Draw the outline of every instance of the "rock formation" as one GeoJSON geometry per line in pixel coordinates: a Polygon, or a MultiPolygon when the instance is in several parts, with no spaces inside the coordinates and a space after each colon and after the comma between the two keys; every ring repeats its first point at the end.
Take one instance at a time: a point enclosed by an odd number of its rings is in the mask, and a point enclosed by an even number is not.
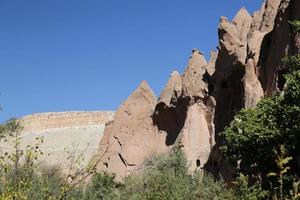
{"type": "MultiPolygon", "coordinates": [[[[41,113],[25,116],[19,119],[20,122],[23,127],[21,134],[21,144],[24,149],[28,145],[35,145],[37,137],[44,138],[43,143],[39,146],[44,154],[39,157],[39,161],[49,165],[59,165],[64,169],[68,168],[69,163],[67,159],[68,155],[66,150],[73,151],[77,156],[81,154],[83,155],[84,159],[80,164],[83,166],[87,165],[92,156],[98,151],[98,142],[101,138],[104,130],[105,123],[113,119],[114,113],[112,112],[91,111],[87,112],[63,112],[41,113]]],[[[2,140],[1,145],[2,151],[10,151],[12,146],[3,141],[2,140]]]]}
{"type": "Polygon", "coordinates": [[[139,170],[146,158],[154,154],[166,152],[176,145],[179,145],[185,152],[189,161],[191,171],[203,168],[209,157],[210,151],[214,144],[214,133],[213,116],[215,104],[214,98],[209,96],[208,85],[208,80],[202,77],[209,76],[207,69],[207,63],[204,57],[200,51],[194,49],[190,58],[187,68],[182,76],[175,70],[171,75],[169,80],[157,101],[156,98],[146,82],[142,82],[141,84],[120,107],[116,112],[114,120],[107,124],[100,146],[99,156],[103,156],[98,166],[98,170],[103,170],[117,174],[117,178],[121,179],[133,171],[139,170]]]}
{"type": "Polygon", "coordinates": [[[146,82],[144,80],[140,85],[116,111],[114,121],[108,123],[105,129],[103,137],[100,144],[100,151],[99,153],[102,158],[98,166],[98,170],[107,170],[105,171],[116,173],[119,180],[124,177],[134,170],[138,169],[145,159],[151,155],[159,152],[163,152],[165,148],[164,145],[165,135],[157,131],[156,127],[153,126],[151,117],[153,113],[157,100],[154,94],[146,82]]]}
{"type": "Polygon", "coordinates": [[[218,50],[212,51],[210,60],[208,64],[201,52],[196,49],[193,50],[186,69],[182,75],[175,71],[171,75],[157,102],[152,92],[144,81],[140,86],[117,111],[114,121],[108,124],[100,145],[100,156],[105,157],[99,165],[99,169],[117,173],[119,179],[131,172],[138,170],[145,158],[156,153],[165,152],[176,146],[183,149],[187,157],[191,171],[205,168],[220,173],[228,180],[232,175],[233,171],[218,151],[218,145],[223,142],[219,134],[241,109],[254,107],[262,97],[271,95],[282,89],[284,84],[282,75],[286,68],[282,60],[285,56],[299,53],[300,41],[300,35],[292,33],[292,28],[289,21],[300,20],[300,0],[266,0],[262,7],[251,16],[245,8],[240,9],[232,21],[222,16],[218,27],[219,43],[218,50]]]}
{"type": "Polygon", "coordinates": [[[108,121],[113,119],[114,112],[91,111],[70,111],[66,112],[38,113],[34,114],[25,116],[20,119],[21,124],[23,127],[23,133],[32,132],[39,132],[44,131],[48,129],[59,128],[79,126],[84,126],[104,124],[108,121]]]}

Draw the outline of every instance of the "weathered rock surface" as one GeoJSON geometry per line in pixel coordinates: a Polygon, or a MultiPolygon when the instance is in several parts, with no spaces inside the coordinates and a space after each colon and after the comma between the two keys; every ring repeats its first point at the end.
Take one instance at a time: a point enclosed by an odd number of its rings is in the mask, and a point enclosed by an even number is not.
{"type": "Polygon", "coordinates": [[[140,166],[146,158],[152,155],[166,150],[165,141],[166,135],[159,133],[152,123],[152,115],[154,111],[157,100],[151,89],[144,80],[140,85],[116,111],[114,121],[109,123],[106,127],[103,137],[101,141],[99,154],[102,158],[98,166],[98,170],[103,170],[117,174],[117,178],[120,179],[124,177],[134,170],[138,170],[140,166]]]}
{"type": "MultiPolygon", "coordinates": [[[[245,34],[240,32],[241,20],[237,22],[233,20],[232,24],[234,24],[238,33],[236,33],[228,21],[220,23],[219,30],[220,41],[219,50],[219,55],[216,61],[214,77],[214,96],[216,100],[215,122],[216,132],[216,139],[217,143],[222,142],[222,138],[218,138],[218,133],[222,131],[229,123],[241,108],[253,108],[261,98],[265,96],[271,95],[282,89],[283,85],[282,73],[285,68],[282,60],[285,56],[297,53],[296,43],[291,33],[289,22],[300,17],[290,14],[296,11],[300,12],[299,1],[291,0],[267,0],[260,10],[254,13],[253,17],[244,17],[247,25],[251,24],[249,28],[245,29],[247,33],[246,40],[242,41],[237,35],[245,34]],[[240,49],[237,40],[243,44],[240,49]],[[247,45],[246,49],[242,48],[247,45]]],[[[231,175],[222,169],[228,168],[227,163],[218,155],[217,164],[213,165],[220,168],[216,171],[227,173],[222,175],[228,178],[231,175]]],[[[219,153],[213,152],[214,156],[219,153]]]]}
{"type": "Polygon", "coordinates": [[[170,76],[169,80],[157,101],[151,90],[144,81],[120,107],[116,112],[114,121],[107,124],[104,135],[101,141],[99,156],[103,157],[98,167],[99,170],[104,170],[117,174],[117,178],[121,179],[130,173],[139,170],[146,158],[154,154],[165,152],[176,146],[180,146],[186,154],[189,162],[191,171],[203,169],[204,165],[208,160],[211,149],[214,144],[214,131],[213,116],[215,105],[214,97],[209,96],[208,80],[210,76],[206,69],[208,65],[204,57],[200,51],[194,49],[188,63],[186,70],[182,76],[175,70],[170,76]]]}
{"type": "Polygon", "coordinates": [[[183,87],[183,95],[184,97],[188,97],[191,101],[194,101],[198,99],[196,98],[204,98],[205,94],[208,92],[208,88],[207,84],[203,81],[203,75],[205,74],[207,63],[203,55],[199,50],[195,49],[193,49],[191,57],[190,57],[188,65],[182,77],[183,87]]]}
{"type": "Polygon", "coordinates": [[[39,113],[25,116],[20,119],[21,124],[23,127],[23,133],[30,132],[38,132],[43,131],[48,129],[81,126],[96,125],[103,124],[108,121],[113,119],[114,112],[91,111],[69,111],[67,112],[61,112],[39,113]]]}
{"type": "MultiPolygon", "coordinates": [[[[35,145],[37,136],[38,138],[44,137],[44,142],[40,145],[43,155],[39,157],[39,161],[48,165],[56,165],[60,166],[64,169],[68,168],[69,163],[67,160],[68,153],[66,152],[67,148],[70,152],[74,152],[77,156],[81,154],[83,155],[84,159],[79,165],[83,166],[87,165],[92,156],[96,154],[98,149],[99,141],[101,139],[105,126],[105,122],[112,120],[115,112],[108,112],[94,111],[92,112],[66,112],[42,113],[24,116],[19,120],[24,129],[21,131],[21,143],[24,148],[28,145],[35,145]]],[[[3,151],[10,151],[11,146],[5,142],[2,142],[1,147],[3,151]]]]}
{"type": "Polygon", "coordinates": [[[211,125],[212,121],[207,119],[207,110],[205,106],[201,103],[196,103],[188,108],[187,116],[184,127],[181,132],[182,137],[181,140],[182,147],[187,157],[190,170],[192,172],[196,170],[203,169],[205,164],[208,160],[211,150],[214,144],[214,136],[211,131],[211,125]]]}

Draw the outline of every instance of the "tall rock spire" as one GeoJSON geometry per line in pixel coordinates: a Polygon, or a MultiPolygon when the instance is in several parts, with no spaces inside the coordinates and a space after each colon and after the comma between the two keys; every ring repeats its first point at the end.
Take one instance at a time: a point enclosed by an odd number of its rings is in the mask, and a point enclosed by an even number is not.
{"type": "Polygon", "coordinates": [[[194,98],[204,98],[206,94],[208,91],[207,85],[203,80],[203,75],[205,74],[206,70],[207,63],[204,56],[203,55],[199,50],[195,49],[193,49],[192,54],[189,60],[189,62],[184,73],[182,77],[183,85],[183,95],[190,98],[193,102],[194,98]]]}
{"type": "Polygon", "coordinates": [[[97,168],[101,170],[107,171],[112,173],[116,173],[118,179],[120,180],[133,170],[137,170],[146,158],[155,153],[164,151],[160,148],[165,140],[165,135],[159,134],[153,125],[151,117],[156,104],[156,98],[151,89],[145,81],[143,81],[139,86],[118,109],[115,114],[114,121],[109,123],[106,127],[103,138],[100,143],[100,150],[99,154],[102,158],[97,168]]]}

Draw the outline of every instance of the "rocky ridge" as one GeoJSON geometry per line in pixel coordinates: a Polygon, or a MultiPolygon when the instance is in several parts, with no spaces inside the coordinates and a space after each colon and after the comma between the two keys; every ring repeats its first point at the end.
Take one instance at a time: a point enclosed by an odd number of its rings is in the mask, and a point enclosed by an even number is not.
{"type": "MultiPolygon", "coordinates": [[[[19,121],[23,128],[21,134],[21,144],[24,149],[28,145],[35,145],[37,137],[42,138],[44,142],[39,146],[43,153],[43,155],[39,157],[39,161],[48,165],[58,165],[63,169],[67,169],[69,164],[67,157],[69,156],[67,152],[74,153],[76,156],[83,155],[84,159],[79,165],[83,166],[87,165],[92,156],[96,154],[98,149],[98,142],[102,136],[106,122],[113,120],[114,112],[88,111],[83,112],[77,111],[72,112],[63,112],[39,113],[25,116],[19,119],[19,121]]],[[[11,151],[10,141],[7,142],[1,141],[1,151],[11,151]]]]}
{"type": "Polygon", "coordinates": [[[166,152],[175,147],[182,148],[187,157],[191,171],[207,169],[213,172],[221,173],[228,180],[234,174],[218,150],[218,145],[223,142],[218,133],[230,122],[241,108],[253,108],[262,97],[271,95],[282,89],[284,84],[282,75],[286,67],[282,61],[285,56],[299,53],[299,34],[292,34],[292,28],[289,21],[300,20],[300,0],[267,0],[260,9],[251,16],[245,8],[240,9],[232,21],[222,16],[218,27],[219,43],[218,49],[212,52],[210,62],[206,61],[202,53],[198,49],[193,50],[186,69],[182,75],[175,71],[171,75],[167,84],[157,100],[149,86],[144,81],[119,108],[116,113],[114,121],[106,126],[100,145],[99,156],[103,157],[97,169],[116,173],[118,179],[122,179],[128,174],[139,170],[144,160],[152,154],[166,152]]]}
{"type": "Polygon", "coordinates": [[[43,131],[48,129],[80,126],[96,125],[103,124],[108,121],[113,119],[114,112],[110,111],[69,111],[65,112],[56,112],[42,113],[38,113],[30,115],[27,115],[19,119],[23,128],[23,133],[30,132],[36,132],[43,131]]]}

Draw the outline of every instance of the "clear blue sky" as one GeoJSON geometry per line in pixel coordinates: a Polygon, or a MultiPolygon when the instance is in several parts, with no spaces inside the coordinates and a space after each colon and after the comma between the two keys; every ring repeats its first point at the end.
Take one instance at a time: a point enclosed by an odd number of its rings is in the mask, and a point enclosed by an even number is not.
{"type": "Polygon", "coordinates": [[[217,46],[217,28],[220,16],[227,16],[230,20],[241,7],[246,7],[251,13],[260,7],[262,0],[0,0],[0,104],[3,110],[0,114],[0,122],[12,117],[19,117],[26,114],[41,112],[76,110],[115,110],[139,84],[141,80],[146,79],[154,91],[158,95],[165,84],[171,71],[176,70],[182,73],[185,67],[192,48],[198,48],[208,57],[210,51],[217,46]]]}

